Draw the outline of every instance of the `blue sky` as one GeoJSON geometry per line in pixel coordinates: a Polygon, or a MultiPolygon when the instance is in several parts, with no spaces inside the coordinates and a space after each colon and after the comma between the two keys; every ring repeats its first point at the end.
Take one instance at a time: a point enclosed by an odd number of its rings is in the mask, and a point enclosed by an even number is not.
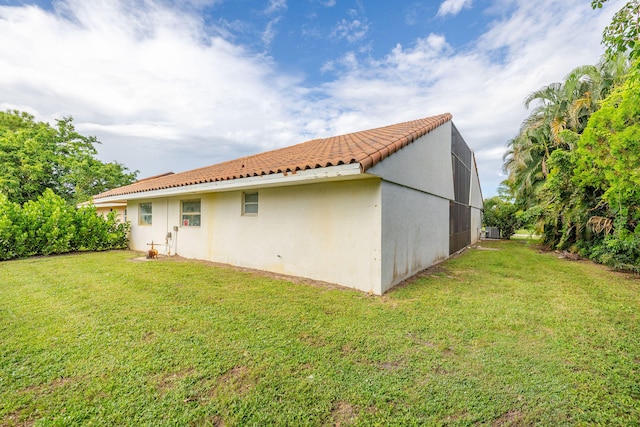
{"type": "MultiPolygon", "coordinates": [[[[265,52],[273,58],[283,72],[300,73],[305,79],[305,84],[314,85],[334,78],[340,67],[333,68],[336,59],[353,52],[360,57],[383,57],[398,44],[409,44],[429,33],[446,33],[449,44],[455,48],[462,48],[485,30],[488,23],[484,13],[479,14],[470,7],[454,8],[456,19],[447,19],[453,12],[438,14],[440,3],[435,1],[431,2],[340,1],[316,0],[263,3],[249,0],[240,0],[214,4],[204,9],[204,15],[211,25],[228,31],[233,41],[249,47],[256,52],[265,52]]],[[[476,2],[476,6],[482,8],[482,2],[476,2]]]]}
{"type": "Polygon", "coordinates": [[[450,112],[463,137],[475,152],[484,196],[494,196],[502,179],[502,157],[507,141],[515,135],[527,113],[522,102],[529,93],[561,79],[577,66],[596,63],[602,55],[601,32],[623,1],[609,0],[601,10],[591,10],[589,0],[450,0],[426,1],[306,0],[95,0],[22,1],[0,0],[0,108],[26,110],[40,120],[54,122],[57,117],[72,116],[79,132],[99,137],[99,158],[119,161],[144,177],[170,171],[178,172],[309,140],[450,112]]]}

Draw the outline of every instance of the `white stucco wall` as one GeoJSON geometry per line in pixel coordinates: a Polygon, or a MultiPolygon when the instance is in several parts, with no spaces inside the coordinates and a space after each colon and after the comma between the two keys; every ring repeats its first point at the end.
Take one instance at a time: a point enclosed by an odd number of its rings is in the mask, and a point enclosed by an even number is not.
{"type": "Polygon", "coordinates": [[[453,177],[451,157],[451,123],[448,122],[410,144],[366,172],[383,178],[382,193],[382,293],[401,281],[439,261],[448,257],[449,249],[449,200],[454,198],[453,177]]]}
{"type": "Polygon", "coordinates": [[[178,199],[174,198],[170,199],[174,208],[169,221],[170,229],[177,225],[178,229],[174,242],[176,254],[188,258],[207,260],[207,255],[209,252],[209,242],[207,237],[210,233],[211,227],[211,218],[213,214],[215,201],[215,193],[205,193],[199,195],[185,196],[178,199]],[[181,219],[181,205],[182,201],[197,200],[201,201],[201,226],[183,226],[181,219]]]}
{"type": "MultiPolygon", "coordinates": [[[[130,200],[127,207],[128,219],[131,224],[130,241],[129,245],[131,249],[142,251],[146,251],[151,248],[146,244],[153,242],[159,244],[165,244],[166,228],[168,213],[168,203],[167,199],[149,199],[147,200],[130,200]],[[152,225],[139,225],[139,203],[152,203],[152,225]]],[[[157,247],[160,253],[164,253],[164,248],[157,247]]]]}
{"type": "Polygon", "coordinates": [[[367,173],[379,176],[387,181],[397,183],[427,193],[439,196],[449,200],[454,199],[454,191],[452,178],[453,174],[451,160],[451,122],[447,122],[382,161],[368,170],[367,173]]]}
{"type": "Polygon", "coordinates": [[[380,224],[381,220],[380,179],[360,179],[354,180],[283,187],[259,189],[259,212],[257,216],[241,215],[242,191],[215,193],[212,213],[208,219],[210,226],[208,259],[215,261],[280,273],[310,278],[338,284],[368,292],[380,293],[381,247],[380,224]]]}
{"type": "Polygon", "coordinates": [[[480,240],[482,229],[482,210],[472,207],[471,208],[471,244],[475,244],[480,240]]]}
{"type": "MultiPolygon", "coordinates": [[[[172,251],[184,257],[207,260],[319,280],[378,294],[381,293],[381,199],[380,178],[360,179],[257,189],[259,196],[259,215],[242,215],[242,191],[217,192],[191,196],[129,201],[129,216],[132,222],[130,248],[145,252],[149,247],[145,244],[152,241],[164,243],[167,231],[171,231],[174,238],[172,251]],[[201,199],[201,227],[184,227],[180,225],[180,201],[201,199]],[[153,224],[149,226],[138,225],[138,206],[140,202],[151,202],[153,206],[153,224]],[[176,237],[173,226],[180,226],[176,237]]],[[[165,247],[159,247],[161,254],[165,247]]]]}
{"type": "Polygon", "coordinates": [[[403,280],[432,265],[437,262],[447,258],[449,253],[449,201],[445,199],[387,182],[383,182],[382,189],[382,293],[403,280]]]}
{"type": "Polygon", "coordinates": [[[201,200],[201,212],[202,218],[206,218],[209,214],[211,207],[212,194],[202,194],[179,197],[133,200],[128,201],[128,216],[131,223],[130,248],[136,250],[145,251],[150,248],[149,243],[154,242],[160,254],[180,255],[188,258],[207,259],[202,255],[207,253],[207,240],[202,237],[208,233],[208,224],[204,223],[200,226],[181,226],[181,201],[186,200],[201,200]],[[153,220],[151,225],[139,225],[139,203],[152,203],[153,220]],[[171,232],[171,238],[167,239],[167,232],[171,232]],[[174,227],[178,227],[178,231],[174,231],[174,227]]]}
{"type": "Polygon", "coordinates": [[[483,199],[480,185],[479,181],[478,172],[476,166],[475,157],[474,153],[473,156],[471,166],[471,174],[470,197],[469,204],[473,207],[479,209],[483,209],[483,199]]]}

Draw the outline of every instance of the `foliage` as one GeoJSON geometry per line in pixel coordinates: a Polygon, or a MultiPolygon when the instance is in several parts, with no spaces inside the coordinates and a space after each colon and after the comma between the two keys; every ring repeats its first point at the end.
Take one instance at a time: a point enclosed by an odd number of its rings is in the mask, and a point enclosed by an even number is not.
{"type": "MultiPolygon", "coordinates": [[[[633,58],[638,58],[640,51],[640,0],[630,0],[615,14],[611,23],[604,29],[602,43],[607,47],[607,54],[611,56],[618,52],[627,53],[633,58]]],[[[609,0],[592,0],[592,8],[602,8],[603,4],[609,0]]]]}
{"type": "MultiPolygon", "coordinates": [[[[537,208],[539,214],[536,229],[542,232],[544,243],[558,249],[567,249],[573,252],[579,251],[576,242],[591,238],[589,229],[585,226],[590,216],[594,212],[593,208],[595,198],[593,193],[587,193],[573,182],[573,171],[575,167],[576,157],[575,151],[555,150],[549,158],[550,171],[539,195],[539,204],[537,208]]],[[[564,139],[571,135],[571,139],[578,136],[569,131],[563,131],[564,139]]]]}
{"type": "Polygon", "coordinates": [[[40,255],[58,254],[81,250],[101,250],[127,248],[129,224],[117,222],[114,212],[105,218],[97,214],[94,207],[76,208],[67,203],[50,189],[45,189],[44,193],[35,200],[28,201],[22,206],[8,200],[7,196],[0,194],[0,260],[40,255]]]}
{"type": "Polygon", "coordinates": [[[54,194],[52,190],[46,189],[43,194],[36,199],[28,201],[23,205],[22,212],[23,217],[22,224],[27,235],[25,256],[40,255],[47,255],[65,253],[72,251],[72,242],[75,234],[74,215],[74,208],[69,206],[62,198],[54,194]]]}
{"type": "Polygon", "coordinates": [[[500,196],[496,196],[485,200],[484,199],[483,222],[486,227],[497,227],[500,231],[501,239],[509,239],[522,224],[517,215],[517,208],[512,202],[505,200],[500,196]]]}
{"type": "Polygon", "coordinates": [[[616,89],[602,104],[602,108],[591,116],[589,123],[579,141],[576,151],[575,183],[586,191],[601,195],[596,206],[602,212],[599,216],[610,219],[612,232],[607,234],[602,244],[595,248],[595,257],[606,264],[640,270],[640,84],[640,60],[634,64],[633,71],[624,84],[616,89]]]}
{"type": "Polygon", "coordinates": [[[618,52],[608,57],[596,66],[579,67],[569,73],[563,82],[554,83],[530,94],[524,102],[527,107],[535,107],[522,126],[518,135],[510,141],[505,158],[505,170],[510,174],[504,184],[519,210],[517,217],[522,221],[536,222],[536,231],[542,234],[544,243],[553,248],[567,250],[612,266],[629,270],[640,271],[640,149],[640,74],[638,61],[629,66],[628,57],[618,52]]]}
{"type": "Polygon", "coordinates": [[[619,210],[625,207],[634,207],[634,212],[630,213],[632,220],[639,220],[637,208],[640,198],[640,61],[634,66],[634,71],[623,85],[616,89],[602,104],[602,108],[592,115],[587,128],[580,139],[576,152],[579,160],[576,171],[576,181],[584,186],[605,191],[601,198],[613,209],[619,210]]]}
{"type": "Polygon", "coordinates": [[[76,132],[71,117],[58,120],[56,126],[41,122],[36,122],[33,116],[23,112],[13,111],[0,112],[0,192],[6,195],[10,201],[22,204],[30,200],[34,200],[48,189],[72,204],[88,200],[94,195],[112,188],[129,184],[135,180],[137,172],[131,172],[124,166],[116,162],[106,163],[97,160],[95,144],[99,143],[95,137],[87,137],[76,132]]]}
{"type": "Polygon", "coordinates": [[[523,210],[540,204],[541,192],[550,170],[549,159],[555,150],[573,151],[577,138],[570,138],[565,131],[570,131],[577,135],[583,131],[591,114],[599,108],[599,104],[622,79],[627,72],[628,64],[624,57],[618,56],[594,66],[586,66],[578,67],[568,74],[564,81],[551,84],[531,93],[525,100],[525,106],[535,108],[523,123],[517,136],[508,142],[508,147],[504,157],[504,167],[509,176],[505,184],[511,191],[516,200],[516,204],[523,210]]]}
{"type": "Polygon", "coordinates": [[[21,208],[18,204],[9,201],[6,195],[0,193],[0,260],[15,258],[21,256],[26,256],[25,243],[27,239],[27,234],[24,230],[23,223],[23,218],[21,208]]]}
{"type": "Polygon", "coordinates": [[[0,425],[64,425],[173,426],[177,425],[272,426],[567,425],[637,425],[640,415],[640,392],[637,373],[640,350],[640,285],[634,278],[585,262],[571,262],[516,242],[483,242],[489,250],[470,250],[440,265],[437,270],[379,298],[355,291],[307,284],[191,261],[131,262],[138,254],[128,251],[89,253],[4,263],[0,269],[0,381],[0,425]]]}
{"type": "Polygon", "coordinates": [[[75,222],[76,233],[74,243],[75,249],[81,251],[85,250],[96,251],[111,249],[122,249],[128,247],[128,236],[130,227],[130,223],[126,222],[119,222],[115,211],[111,212],[105,217],[97,213],[94,205],[76,209],[75,222]]]}

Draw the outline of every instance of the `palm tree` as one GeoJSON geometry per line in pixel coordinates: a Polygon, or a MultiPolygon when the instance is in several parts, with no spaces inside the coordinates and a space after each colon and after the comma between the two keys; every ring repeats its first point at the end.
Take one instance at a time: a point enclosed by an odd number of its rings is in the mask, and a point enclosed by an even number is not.
{"type": "MultiPolygon", "coordinates": [[[[580,197],[569,178],[573,170],[556,171],[552,185],[548,185],[550,158],[557,149],[569,153],[574,150],[576,141],[586,126],[589,118],[599,107],[600,103],[616,85],[621,83],[629,68],[628,60],[621,54],[592,66],[580,66],[571,71],[562,82],[553,83],[529,94],[524,102],[526,108],[532,108],[530,115],[524,120],[516,137],[509,141],[503,159],[505,172],[509,175],[504,183],[520,208],[540,212],[539,223],[545,230],[545,241],[552,243],[566,243],[575,237],[583,227],[579,222],[586,217],[592,203],[577,203],[575,199],[580,197]],[[563,177],[563,188],[557,188],[559,176],[563,177]]],[[[570,167],[570,162],[557,160],[572,157],[555,155],[552,163],[555,168],[570,167]]]]}
{"type": "Polygon", "coordinates": [[[609,59],[601,61],[597,66],[585,66],[577,67],[568,74],[563,82],[553,83],[529,94],[524,102],[526,108],[535,107],[522,125],[517,136],[508,142],[507,151],[503,158],[505,171],[509,174],[507,186],[514,190],[514,197],[525,197],[521,204],[525,206],[536,204],[536,190],[545,180],[548,174],[548,160],[554,150],[559,149],[573,151],[573,138],[562,137],[563,130],[569,130],[579,134],[583,131],[591,114],[599,108],[599,102],[607,96],[611,89],[622,81],[629,67],[628,61],[622,54],[609,59]]]}
{"type": "Polygon", "coordinates": [[[548,128],[525,122],[518,136],[509,142],[508,149],[503,158],[504,164],[504,170],[508,173],[507,186],[513,191],[513,195],[518,203],[525,208],[537,204],[537,194],[548,173],[546,162],[550,154],[548,140],[549,142],[548,128]]]}

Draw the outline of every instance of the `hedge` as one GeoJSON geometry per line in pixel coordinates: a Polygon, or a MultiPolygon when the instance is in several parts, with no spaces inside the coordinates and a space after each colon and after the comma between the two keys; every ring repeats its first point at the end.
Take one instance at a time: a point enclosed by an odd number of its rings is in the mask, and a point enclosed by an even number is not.
{"type": "Polygon", "coordinates": [[[80,251],[96,251],[127,248],[128,244],[129,223],[119,223],[114,212],[105,217],[98,214],[93,206],[77,208],[69,204],[63,199],[48,189],[36,199],[20,205],[9,201],[5,195],[0,194],[0,260],[5,260],[40,255],[49,255],[80,251]]]}

